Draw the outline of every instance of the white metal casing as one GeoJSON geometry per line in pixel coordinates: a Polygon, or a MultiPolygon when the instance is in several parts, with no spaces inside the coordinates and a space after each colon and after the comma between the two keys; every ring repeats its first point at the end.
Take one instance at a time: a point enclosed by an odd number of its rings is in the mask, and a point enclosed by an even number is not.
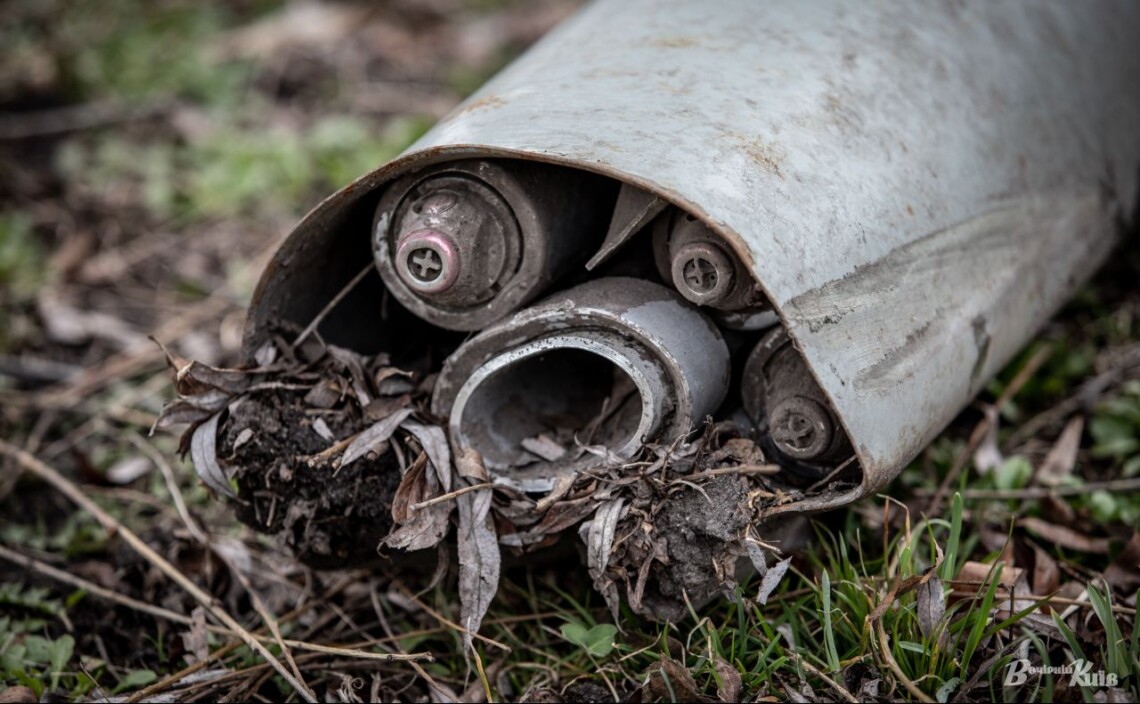
{"type": "Polygon", "coordinates": [[[309,214],[278,253],[257,290],[247,331],[247,353],[258,340],[260,327],[276,314],[301,319],[313,309],[294,289],[319,282],[301,258],[320,263],[357,209],[384,184],[413,168],[458,158],[508,156],[559,163],[602,173],[655,193],[707,221],[751,267],[848,431],[864,471],[863,485],[845,494],[825,495],[788,508],[817,509],[847,503],[882,486],[926,445],[1100,264],[1115,242],[1116,219],[1133,203],[1140,163],[1140,4],[1129,2],[842,2],[838,0],[598,0],[560,26],[443,120],[399,158],[332,196],[309,214]]]}

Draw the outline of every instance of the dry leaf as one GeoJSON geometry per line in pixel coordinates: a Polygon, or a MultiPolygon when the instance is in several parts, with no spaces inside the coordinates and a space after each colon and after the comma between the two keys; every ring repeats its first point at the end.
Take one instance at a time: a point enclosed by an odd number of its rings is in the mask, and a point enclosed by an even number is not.
{"type": "Polygon", "coordinates": [[[1108,566],[1103,575],[1105,580],[1111,585],[1123,591],[1133,592],[1140,584],[1140,531],[1134,531],[1129,541],[1115,560],[1108,566]]]}
{"type": "Polygon", "coordinates": [[[121,459],[112,465],[106,472],[106,479],[114,484],[123,485],[128,484],[145,475],[153,469],[153,464],[148,458],[141,456],[134,456],[121,459]]]}
{"type": "Polygon", "coordinates": [[[230,397],[222,392],[213,391],[211,393],[190,398],[180,398],[164,404],[150,434],[156,430],[178,425],[199,423],[227,406],[230,397]]]}
{"type": "Polygon", "coordinates": [[[555,478],[553,486],[550,492],[536,503],[528,512],[534,515],[542,515],[554,505],[563,499],[569,491],[573,488],[577,475],[573,473],[562,473],[555,478]]]}
{"type": "Polygon", "coordinates": [[[184,647],[192,658],[187,658],[189,663],[200,662],[205,662],[208,658],[210,650],[209,648],[205,608],[198,606],[191,612],[191,622],[189,630],[181,635],[184,647]]]}
{"type": "Polygon", "coordinates": [[[324,440],[331,443],[335,440],[335,435],[328,426],[324,419],[318,417],[311,424],[312,429],[324,440]]]}
{"type": "Polygon", "coordinates": [[[1013,568],[1004,563],[998,562],[997,566],[974,561],[967,561],[960,570],[956,578],[950,581],[954,601],[964,598],[970,598],[986,591],[993,575],[997,574],[998,582],[998,587],[995,592],[995,598],[1000,599],[1008,598],[1014,591],[1016,584],[1023,574],[1023,570],[1019,568],[1013,568]]]}
{"type": "Polygon", "coordinates": [[[791,558],[787,558],[777,563],[767,570],[762,579],[756,599],[760,605],[766,605],[768,599],[773,592],[778,586],[790,566],[791,558]]]}
{"type": "Polygon", "coordinates": [[[20,685],[9,687],[0,693],[0,704],[35,704],[41,700],[34,691],[28,687],[20,685]]]}
{"type": "Polygon", "coordinates": [[[46,287],[37,298],[38,310],[46,334],[53,341],[68,345],[78,345],[93,339],[105,340],[119,349],[125,350],[145,342],[145,338],[123,320],[110,314],[88,310],[73,306],[66,302],[54,287],[46,287]]]}
{"type": "Polygon", "coordinates": [[[328,344],[327,349],[329,356],[348,371],[352,381],[352,389],[360,406],[367,406],[371,400],[371,395],[368,390],[368,383],[364,368],[364,361],[361,355],[351,350],[328,344]]]}
{"type": "Polygon", "coordinates": [[[307,407],[325,409],[333,408],[341,399],[343,395],[343,391],[335,381],[330,379],[324,379],[308,391],[303,400],[307,407]]]}
{"type": "Polygon", "coordinates": [[[1070,420],[1042,462],[1037,472],[1036,478],[1039,483],[1048,486],[1057,486],[1073,473],[1076,463],[1084,427],[1084,419],[1080,415],[1070,420]]]}
{"type": "Polygon", "coordinates": [[[368,405],[364,407],[364,417],[367,422],[372,423],[383,419],[389,416],[396,411],[412,404],[412,397],[406,394],[398,397],[382,397],[377,399],[373,399],[368,405]]]}
{"type": "Polygon", "coordinates": [[[427,453],[420,455],[405,474],[394,495],[392,510],[393,519],[400,527],[383,539],[382,544],[391,548],[407,551],[421,550],[437,545],[447,533],[449,526],[449,517],[454,505],[450,500],[417,509],[413,505],[442,495],[435,471],[427,471],[427,453]]]}
{"type": "Polygon", "coordinates": [[[717,656],[715,662],[716,671],[720,679],[720,683],[717,690],[717,698],[723,702],[736,702],[741,701],[742,678],[738,670],[732,664],[717,656]]]}
{"type": "Polygon", "coordinates": [[[456,460],[456,468],[460,476],[467,478],[479,483],[489,482],[489,477],[482,460],[480,453],[472,448],[462,448],[457,455],[456,460]]]}
{"type": "Polygon", "coordinates": [[[229,483],[229,478],[218,463],[216,444],[218,424],[221,412],[215,414],[195,429],[192,436],[190,447],[190,452],[193,466],[201,479],[210,487],[217,492],[231,498],[237,497],[229,483]]]}
{"type": "Polygon", "coordinates": [[[944,615],[946,607],[946,602],[942,584],[937,575],[919,585],[916,590],[916,596],[917,618],[920,630],[924,637],[929,638],[935,631],[944,615]]]}
{"type": "Polygon", "coordinates": [[[1107,554],[1110,541],[1106,538],[1094,538],[1069,528],[1051,523],[1035,517],[1029,517],[1018,520],[1018,525],[1049,543],[1077,551],[1094,554],[1107,554]]]}
{"type": "Polygon", "coordinates": [[[193,360],[188,364],[176,370],[176,391],[182,396],[193,396],[207,391],[211,389],[218,390],[232,396],[246,391],[254,380],[255,375],[246,370],[236,369],[215,368],[193,360]]]}
{"type": "Polygon", "coordinates": [[[642,701],[710,702],[714,700],[701,694],[691,673],[681,663],[662,655],[658,663],[650,667],[645,681],[640,690],[642,701]]]}
{"type": "Polygon", "coordinates": [[[478,631],[482,620],[497,590],[499,581],[501,557],[490,512],[492,492],[489,488],[466,493],[457,497],[459,520],[457,539],[459,559],[459,595],[461,607],[461,622],[466,631],[464,635],[464,644],[468,651],[473,647],[473,634],[478,631]]]}
{"type": "Polygon", "coordinates": [[[1037,595],[1048,595],[1053,593],[1060,587],[1060,571],[1056,561],[1044,550],[1036,545],[1031,545],[1034,552],[1034,567],[1032,577],[1032,583],[1033,593],[1037,595]]]}
{"type": "Polygon", "coordinates": [[[357,30],[368,13],[368,7],[309,1],[288,3],[282,8],[267,14],[255,21],[228,32],[210,48],[223,58],[252,58],[264,60],[291,51],[312,47],[333,47],[357,30]]]}
{"type": "Polygon", "coordinates": [[[984,436],[974,453],[973,460],[978,474],[984,476],[1003,464],[1005,460],[998,447],[998,434],[999,418],[997,408],[993,406],[987,406],[984,411],[987,425],[984,436]]]}
{"type": "Polygon", "coordinates": [[[618,498],[602,504],[597,510],[587,532],[587,563],[589,572],[594,579],[598,579],[605,571],[613,544],[617,525],[621,517],[624,506],[624,499],[618,498]]]}
{"type": "Polygon", "coordinates": [[[346,466],[374,450],[381,444],[387,441],[406,418],[413,412],[413,408],[405,408],[374,424],[359,434],[349,445],[345,450],[339,462],[338,467],[346,466]]]}
{"type": "Polygon", "coordinates": [[[566,449],[547,435],[541,434],[535,437],[523,439],[520,444],[524,449],[543,460],[550,462],[554,462],[564,457],[566,453],[566,449]]]}
{"type": "Polygon", "coordinates": [[[406,420],[400,426],[416,437],[434,467],[437,478],[445,493],[450,492],[452,484],[451,454],[446,435],[440,427],[432,425],[425,425],[406,420]]]}
{"type": "Polygon", "coordinates": [[[765,576],[768,571],[764,549],[753,540],[746,540],[745,545],[749,558],[753,566],[761,577],[765,576]]]}

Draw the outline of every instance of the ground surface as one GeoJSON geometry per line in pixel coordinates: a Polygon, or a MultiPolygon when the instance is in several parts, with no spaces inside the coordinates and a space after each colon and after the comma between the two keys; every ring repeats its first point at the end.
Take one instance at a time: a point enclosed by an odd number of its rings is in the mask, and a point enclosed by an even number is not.
{"type": "MultiPolygon", "coordinates": [[[[236,362],[243,311],[265,258],[293,222],[323,196],[395,154],[506,61],[573,9],[574,4],[447,0],[289,5],[241,0],[217,8],[187,1],[25,2],[0,7],[0,478],[0,702],[173,695],[185,699],[464,700],[915,699],[978,701],[994,698],[1120,700],[1139,696],[1140,648],[1134,619],[1140,567],[1140,248],[1133,234],[1109,265],[882,496],[817,519],[809,546],[794,559],[741,586],[735,601],[721,600],[667,628],[622,612],[615,627],[571,541],[504,565],[504,578],[470,658],[464,656],[453,575],[433,585],[433,560],[418,569],[312,570],[297,563],[284,546],[241,526],[177,456],[177,436],[146,433],[172,391],[163,356],[149,334],[183,357],[223,366],[236,362]],[[1030,676],[1025,685],[1002,689],[1010,664],[1023,658],[1035,666],[1088,660],[1092,677],[1084,686],[1068,675],[1030,676]]],[[[680,522],[695,496],[679,496],[669,520],[680,522]]],[[[383,475],[361,466],[354,481],[383,475]]],[[[376,531],[387,516],[361,516],[376,531]]]]}

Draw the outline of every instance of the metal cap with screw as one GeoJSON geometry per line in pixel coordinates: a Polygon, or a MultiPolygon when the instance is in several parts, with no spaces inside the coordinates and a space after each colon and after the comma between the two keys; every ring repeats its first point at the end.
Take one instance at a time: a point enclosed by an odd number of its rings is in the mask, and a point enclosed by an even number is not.
{"type": "Polygon", "coordinates": [[[740,311],[746,315],[740,320],[747,324],[747,315],[766,308],[748,270],[717,235],[704,222],[678,209],[657,219],[654,238],[654,255],[660,274],[672,283],[677,292],[693,304],[721,311],[740,311]]]}
{"type": "Polygon", "coordinates": [[[801,460],[811,460],[823,454],[831,445],[834,432],[829,413],[816,401],[803,397],[795,396],[783,401],[771,410],[770,417],[769,435],[779,450],[790,457],[801,460]]]}
{"type": "Polygon", "coordinates": [[[455,244],[451,238],[437,231],[425,229],[412,232],[406,235],[400,240],[396,254],[396,268],[401,280],[414,290],[424,294],[435,294],[444,292],[453,286],[459,274],[461,263],[455,244]]]}
{"type": "Polygon", "coordinates": [[[374,211],[371,237],[372,255],[386,289],[406,310],[431,323],[450,330],[477,331],[532,301],[584,259],[603,235],[613,198],[610,180],[574,169],[510,159],[473,159],[445,162],[405,174],[382,191],[374,211]]]}
{"type": "Polygon", "coordinates": [[[734,276],[732,263],[719,246],[710,242],[693,242],[683,246],[673,255],[671,271],[674,286],[683,297],[697,305],[713,306],[723,301],[732,289],[734,276]]]}

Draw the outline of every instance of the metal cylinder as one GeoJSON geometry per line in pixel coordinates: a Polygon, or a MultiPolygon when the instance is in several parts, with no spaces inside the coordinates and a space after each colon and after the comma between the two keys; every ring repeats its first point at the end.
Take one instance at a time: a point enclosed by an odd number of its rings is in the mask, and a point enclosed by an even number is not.
{"type": "Polygon", "coordinates": [[[698,306],[707,307],[718,323],[728,328],[754,330],[772,326],[778,321],[751,273],[736,254],[705,224],[693,215],[671,207],[654,221],[654,257],[660,276],[671,283],[681,296],[698,306]]]}
{"type": "MultiPolygon", "coordinates": [[[[824,510],[872,494],[898,473],[955,416],[1109,254],[1140,186],[1140,53],[1135,51],[1140,5],[1129,0],[1088,3],[847,3],[836,0],[719,1],[596,0],[513,63],[398,158],[335,194],[309,215],[274,256],[253,299],[243,347],[248,358],[268,339],[277,318],[305,325],[359,270],[359,239],[382,191],[411,173],[470,158],[534,160],[604,174],[645,194],[631,199],[607,252],[632,239],[661,199],[697,217],[758,282],[854,446],[863,481],[846,491],[810,494],[778,510],[824,510]]],[[[377,302],[346,298],[341,320],[326,320],[321,334],[363,329],[379,318],[377,302]]],[[[396,338],[404,332],[377,324],[378,334],[396,338]]]]}
{"type": "Polygon", "coordinates": [[[541,295],[548,286],[582,261],[603,237],[608,206],[612,206],[615,187],[580,171],[509,160],[469,160],[449,163],[415,172],[395,182],[381,197],[373,220],[373,256],[386,286],[403,305],[426,320],[451,330],[478,330],[541,295]]]}
{"type": "Polygon", "coordinates": [[[717,328],[706,317],[667,288],[644,280],[617,277],[598,279],[560,293],[493,326],[465,343],[448,359],[436,383],[432,401],[432,412],[449,420],[451,442],[458,449],[477,449],[494,480],[528,491],[548,491],[559,476],[592,464],[628,458],[649,442],[671,442],[686,435],[718,407],[728,390],[730,354],[717,328]]]}
{"type": "Polygon", "coordinates": [[[746,411],[760,431],[764,448],[783,467],[793,474],[812,480],[819,479],[852,456],[851,446],[825,395],[813,377],[784,329],[779,328],[766,335],[751,352],[744,367],[741,385],[742,399],[746,411]]]}

